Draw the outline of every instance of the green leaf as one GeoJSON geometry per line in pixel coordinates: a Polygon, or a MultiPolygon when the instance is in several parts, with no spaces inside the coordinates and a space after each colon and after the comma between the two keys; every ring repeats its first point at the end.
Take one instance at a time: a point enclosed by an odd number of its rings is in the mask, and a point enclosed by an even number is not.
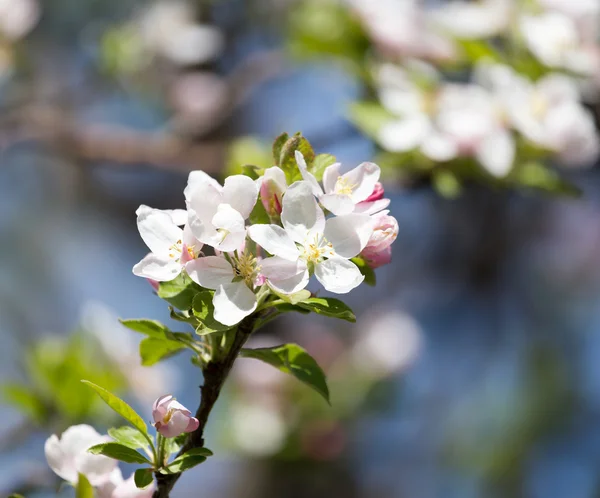
{"type": "Polygon", "coordinates": [[[147,335],[151,337],[156,337],[160,338],[164,337],[165,333],[169,331],[168,327],[160,322],[155,320],[145,319],[126,319],[120,321],[124,326],[134,331],[147,335]]]}
{"type": "Polygon", "coordinates": [[[149,337],[141,341],[139,347],[139,351],[143,366],[151,366],[166,358],[170,357],[186,348],[185,344],[171,340],[149,337]]]}
{"type": "Polygon", "coordinates": [[[259,172],[262,168],[252,165],[243,165],[241,169],[243,175],[250,177],[253,180],[257,180],[259,177],[259,172]]]}
{"type": "Polygon", "coordinates": [[[193,448],[171,462],[168,466],[168,470],[171,472],[182,472],[204,462],[208,457],[213,455],[212,451],[206,448],[193,448]]]}
{"type": "Polygon", "coordinates": [[[489,42],[483,40],[461,39],[456,39],[457,44],[461,47],[465,58],[471,63],[475,63],[484,60],[491,62],[500,63],[502,62],[502,57],[493,47],[489,42]]]}
{"type": "Polygon", "coordinates": [[[170,282],[160,282],[157,294],[160,297],[176,308],[182,310],[187,310],[191,309],[194,296],[203,289],[193,282],[185,272],[183,272],[170,282]]]}
{"type": "Polygon", "coordinates": [[[214,307],[212,302],[213,294],[209,291],[203,291],[196,295],[193,301],[193,313],[202,323],[203,327],[196,331],[200,335],[204,335],[216,332],[226,331],[229,327],[228,327],[215,320],[214,315],[214,307]]]}
{"type": "Polygon", "coordinates": [[[287,133],[283,133],[276,138],[274,142],[272,147],[273,159],[274,165],[279,166],[281,155],[281,151],[284,145],[287,141],[289,139],[289,135],[287,133]]]}
{"type": "Polygon", "coordinates": [[[148,442],[135,428],[128,426],[124,426],[117,428],[109,428],[108,433],[116,442],[133,449],[145,448],[148,447],[148,442]]]}
{"type": "Polygon", "coordinates": [[[115,442],[109,442],[92,446],[92,447],[88,449],[88,452],[95,455],[102,455],[128,463],[144,463],[153,464],[147,458],[137,451],[125,445],[115,442]]]}
{"type": "Polygon", "coordinates": [[[297,304],[299,306],[315,313],[345,320],[352,322],[356,322],[356,318],[352,310],[343,302],[335,298],[311,298],[297,304]]]}
{"type": "Polygon", "coordinates": [[[252,211],[249,216],[249,221],[250,219],[251,224],[270,224],[271,222],[270,218],[261,200],[259,200],[255,205],[252,211]]]}
{"type": "Polygon", "coordinates": [[[356,264],[359,269],[361,273],[365,278],[364,281],[367,285],[374,286],[376,285],[376,275],[374,269],[369,266],[365,260],[361,257],[356,257],[351,259],[352,262],[356,264]]]}
{"type": "Polygon", "coordinates": [[[433,185],[437,192],[444,197],[451,199],[457,198],[462,193],[462,186],[458,178],[453,172],[444,170],[438,170],[433,173],[432,177],[433,185]]]}
{"type": "Polygon", "coordinates": [[[299,380],[315,390],[324,397],[329,404],[329,391],[324,373],[315,360],[302,348],[296,344],[285,344],[280,346],[269,348],[250,349],[246,348],[241,350],[240,354],[242,357],[258,359],[271,365],[285,373],[291,374],[299,380]]]}
{"type": "Polygon", "coordinates": [[[280,312],[296,312],[304,314],[309,314],[311,311],[308,309],[289,303],[283,303],[278,305],[274,307],[280,312]]]}
{"type": "Polygon", "coordinates": [[[542,190],[550,193],[559,194],[567,196],[577,197],[581,195],[581,190],[576,186],[566,182],[554,171],[540,163],[534,162],[530,162],[522,165],[517,169],[515,176],[517,182],[522,186],[542,190]]]}
{"type": "Polygon", "coordinates": [[[75,490],[75,494],[76,498],[94,498],[94,490],[85,475],[78,473],[78,481],[75,490]]]}
{"type": "Polygon", "coordinates": [[[143,434],[147,436],[147,427],[144,421],[129,405],[119,398],[103,388],[93,383],[86,380],[81,381],[86,384],[94,390],[105,402],[108,406],[130,423],[143,434]]]}
{"type": "Polygon", "coordinates": [[[321,181],[325,170],[329,166],[330,166],[336,162],[336,157],[330,154],[318,154],[315,158],[309,171],[315,176],[318,181],[321,181]]]}
{"type": "Polygon", "coordinates": [[[6,404],[11,405],[16,408],[27,417],[36,422],[43,422],[47,411],[43,401],[37,393],[31,388],[27,386],[15,383],[8,383],[1,387],[2,398],[6,404]]]}
{"type": "Polygon", "coordinates": [[[285,294],[281,293],[270,287],[272,292],[285,301],[293,305],[306,300],[310,298],[311,292],[305,289],[304,289],[293,294],[285,294]]]}
{"type": "Polygon", "coordinates": [[[153,468],[143,468],[141,469],[137,469],[134,474],[134,480],[136,487],[141,489],[146,487],[150,485],[153,481],[153,468]]]}
{"type": "Polygon", "coordinates": [[[8,498],[26,498],[22,495],[17,493],[10,494],[8,498]]]}
{"type": "Polygon", "coordinates": [[[285,173],[288,184],[290,184],[297,180],[301,179],[301,174],[296,162],[295,153],[296,151],[300,151],[303,155],[306,162],[309,167],[314,160],[315,154],[308,140],[300,135],[296,134],[285,142],[281,150],[279,166],[285,173]]]}

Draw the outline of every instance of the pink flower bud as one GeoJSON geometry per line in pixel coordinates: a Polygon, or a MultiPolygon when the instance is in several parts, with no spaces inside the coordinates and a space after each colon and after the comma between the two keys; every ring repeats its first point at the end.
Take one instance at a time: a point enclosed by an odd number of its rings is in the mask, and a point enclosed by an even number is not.
{"type": "Polygon", "coordinates": [[[155,427],[161,435],[167,438],[176,437],[183,433],[187,433],[195,431],[199,426],[199,420],[192,416],[190,411],[174,399],[172,395],[164,395],[157,399],[153,406],[152,415],[155,422],[155,427]]]}
{"type": "Polygon", "coordinates": [[[287,186],[285,175],[283,171],[277,167],[273,167],[265,170],[260,187],[260,195],[262,203],[270,217],[278,217],[282,211],[282,198],[287,186]]]}
{"type": "Polygon", "coordinates": [[[364,202],[373,202],[382,199],[384,196],[384,190],[383,185],[379,182],[377,182],[374,187],[373,191],[369,196],[368,198],[363,201],[364,202]]]}
{"type": "Polygon", "coordinates": [[[391,262],[391,245],[397,237],[398,231],[398,222],[393,216],[389,216],[387,210],[372,216],[375,226],[373,233],[361,255],[367,262],[371,268],[376,268],[391,262]]]}
{"type": "Polygon", "coordinates": [[[159,289],[159,282],[155,280],[148,278],[147,277],[147,281],[155,291],[158,291],[159,289]]]}

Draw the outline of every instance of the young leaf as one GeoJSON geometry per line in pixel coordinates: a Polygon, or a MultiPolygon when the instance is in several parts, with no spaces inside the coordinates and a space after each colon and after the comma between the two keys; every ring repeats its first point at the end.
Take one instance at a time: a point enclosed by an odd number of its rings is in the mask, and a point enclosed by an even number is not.
{"type": "Polygon", "coordinates": [[[139,347],[139,351],[143,366],[150,366],[155,364],[162,360],[167,358],[186,348],[186,346],[180,342],[160,338],[148,337],[141,341],[139,347]]]}
{"type": "Polygon", "coordinates": [[[124,426],[117,428],[109,428],[108,433],[116,442],[133,449],[144,448],[148,446],[148,441],[135,429],[129,426],[124,426]]]}
{"type": "Polygon", "coordinates": [[[361,257],[356,257],[351,259],[352,262],[356,264],[359,269],[361,273],[365,278],[364,281],[367,285],[374,286],[376,285],[376,275],[374,269],[369,266],[365,260],[361,257]]]}
{"type": "Polygon", "coordinates": [[[141,469],[137,469],[134,474],[134,480],[136,487],[141,489],[146,487],[150,485],[153,481],[153,469],[149,468],[143,468],[141,469]]]}
{"type": "Polygon", "coordinates": [[[146,319],[126,319],[120,321],[124,326],[132,330],[149,336],[150,337],[157,337],[161,338],[164,337],[165,333],[169,331],[168,327],[158,321],[154,320],[146,319]]]}
{"type": "Polygon", "coordinates": [[[280,163],[281,153],[283,146],[287,141],[289,139],[289,135],[287,133],[283,133],[276,138],[273,144],[272,150],[273,154],[273,159],[274,165],[279,166],[280,163]]]}
{"type": "Polygon", "coordinates": [[[187,454],[187,453],[180,456],[170,463],[167,468],[169,472],[179,473],[192,468],[206,461],[207,457],[202,455],[187,454]]]}
{"type": "Polygon", "coordinates": [[[281,293],[270,287],[272,292],[280,298],[288,303],[294,305],[302,301],[309,299],[311,295],[310,291],[304,289],[297,292],[293,294],[285,294],[281,293]]]}
{"type": "Polygon", "coordinates": [[[323,174],[326,168],[336,162],[336,157],[330,154],[318,154],[315,158],[313,163],[309,171],[315,176],[318,181],[322,181],[323,174]]]}
{"type": "Polygon", "coordinates": [[[210,449],[202,447],[203,448],[193,448],[187,451],[182,455],[180,456],[185,456],[189,457],[194,456],[199,456],[208,457],[213,456],[213,452],[210,449]]]}
{"type": "Polygon", "coordinates": [[[242,174],[249,177],[253,180],[256,180],[260,177],[259,172],[262,168],[252,165],[245,165],[241,168],[242,170],[242,174]]]}
{"type": "Polygon", "coordinates": [[[335,298],[328,298],[311,298],[296,304],[299,306],[310,311],[323,315],[335,318],[346,320],[351,322],[355,322],[356,318],[352,310],[343,302],[335,298]]]}
{"type": "Polygon", "coordinates": [[[102,455],[128,463],[142,463],[153,464],[149,460],[140,453],[129,447],[116,442],[109,442],[96,445],[88,449],[88,452],[95,455],[102,455]]]}
{"type": "Polygon", "coordinates": [[[130,423],[139,431],[147,437],[147,427],[144,421],[129,405],[119,398],[103,388],[93,383],[86,380],[81,381],[86,384],[94,390],[105,402],[108,406],[130,423]]]}
{"type": "Polygon", "coordinates": [[[271,365],[283,372],[291,374],[299,380],[315,390],[329,403],[329,390],[326,381],[325,374],[313,358],[302,348],[295,344],[285,344],[274,348],[242,349],[240,354],[242,357],[258,359],[271,365]]]}
{"type": "Polygon", "coordinates": [[[313,149],[307,139],[298,134],[288,139],[281,149],[280,162],[279,166],[284,171],[287,180],[289,184],[301,178],[300,171],[296,162],[295,151],[300,151],[303,155],[308,166],[310,166],[314,160],[315,156],[313,149]]]}
{"type": "Polygon", "coordinates": [[[196,284],[183,271],[180,275],[171,281],[167,282],[160,282],[157,294],[160,297],[176,308],[184,311],[191,309],[194,296],[202,289],[196,284]]]}
{"type": "Polygon", "coordinates": [[[14,493],[10,495],[9,494],[8,498],[26,498],[22,495],[17,493],[14,493]]]}
{"type": "Polygon", "coordinates": [[[216,332],[224,331],[229,328],[214,319],[214,307],[212,302],[213,296],[211,292],[207,291],[203,291],[196,295],[193,301],[193,313],[202,323],[204,327],[196,331],[200,335],[204,335],[216,332]]]}
{"type": "Polygon", "coordinates": [[[78,481],[75,490],[75,494],[76,498],[94,498],[94,491],[86,476],[80,473],[78,475],[78,481]]]}

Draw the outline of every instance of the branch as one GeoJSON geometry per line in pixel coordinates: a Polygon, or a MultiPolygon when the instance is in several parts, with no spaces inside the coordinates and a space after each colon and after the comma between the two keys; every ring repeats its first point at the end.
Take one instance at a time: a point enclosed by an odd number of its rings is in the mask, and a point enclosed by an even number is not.
{"type": "MultiPolygon", "coordinates": [[[[223,386],[240,351],[253,331],[256,320],[260,314],[249,316],[239,324],[233,344],[226,356],[216,361],[209,362],[203,371],[204,382],[201,388],[201,401],[195,416],[199,421],[199,426],[197,430],[189,434],[185,443],[178,454],[178,456],[191,449],[204,447],[204,431],[210,414],[221,392],[223,386]]],[[[155,476],[157,481],[157,490],[153,493],[153,498],[169,498],[169,493],[181,475],[180,473],[167,475],[156,472],[155,476]]]]}

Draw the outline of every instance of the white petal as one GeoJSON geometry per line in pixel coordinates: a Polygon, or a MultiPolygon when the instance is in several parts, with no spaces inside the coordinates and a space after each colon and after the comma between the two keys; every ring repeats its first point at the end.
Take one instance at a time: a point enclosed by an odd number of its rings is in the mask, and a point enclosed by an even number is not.
{"type": "Polygon", "coordinates": [[[502,130],[484,139],[477,150],[477,158],[485,169],[492,175],[496,177],[504,177],[511,171],[515,154],[515,145],[514,140],[508,131],[502,130]]]}
{"type": "Polygon", "coordinates": [[[390,205],[390,199],[385,198],[370,202],[364,202],[360,203],[355,206],[354,213],[360,213],[367,214],[371,215],[377,213],[390,205]]]}
{"type": "Polygon", "coordinates": [[[297,242],[303,242],[310,232],[322,233],[325,223],[325,219],[324,214],[313,195],[310,185],[303,181],[295,183],[289,187],[283,199],[283,207],[281,217],[282,222],[285,229],[293,240],[297,242]]]}
{"type": "Polygon", "coordinates": [[[147,487],[142,489],[137,488],[134,479],[133,475],[119,484],[118,484],[111,496],[111,498],[152,498],[153,493],[157,485],[154,482],[147,487]]]}
{"type": "Polygon", "coordinates": [[[202,250],[203,244],[194,237],[189,226],[185,224],[183,231],[183,242],[187,247],[192,248],[196,255],[202,250]]]}
{"type": "Polygon", "coordinates": [[[200,170],[190,172],[188,177],[188,181],[187,185],[186,190],[191,190],[200,184],[206,184],[210,185],[219,192],[221,192],[223,188],[217,181],[205,172],[200,170]]]}
{"type": "Polygon", "coordinates": [[[152,253],[150,253],[132,268],[133,274],[140,277],[147,278],[161,282],[165,281],[169,281],[175,278],[182,271],[182,264],[179,262],[180,254],[172,253],[176,256],[173,258],[166,257],[166,258],[158,256],[152,253]]]}
{"type": "Polygon", "coordinates": [[[439,133],[433,133],[426,137],[421,146],[421,151],[424,155],[433,160],[442,162],[451,160],[458,155],[458,147],[455,140],[453,140],[446,135],[439,133]]]}
{"type": "Polygon", "coordinates": [[[251,239],[263,248],[269,253],[280,257],[290,261],[296,261],[299,257],[299,252],[295,244],[284,229],[276,225],[257,224],[248,227],[248,234],[251,239]]]}
{"type": "Polygon", "coordinates": [[[431,131],[431,124],[428,118],[424,115],[417,115],[404,119],[388,123],[381,128],[378,135],[378,140],[382,147],[387,150],[393,152],[403,152],[411,150],[419,146],[431,131]]]}
{"type": "Polygon", "coordinates": [[[352,214],[334,217],[327,220],[324,232],[325,239],[332,244],[335,253],[344,258],[351,258],[359,254],[366,245],[373,232],[373,222],[370,216],[365,214],[352,214]]]}
{"type": "Polygon", "coordinates": [[[174,224],[178,226],[182,226],[187,223],[188,215],[186,210],[180,209],[175,209],[171,210],[162,210],[170,216],[174,224]]]}
{"type": "Polygon", "coordinates": [[[319,200],[322,206],[326,209],[332,213],[336,215],[340,215],[349,214],[353,212],[355,208],[355,203],[349,195],[329,194],[324,194],[319,200]]]}
{"type": "Polygon", "coordinates": [[[295,151],[295,157],[300,171],[303,179],[305,181],[309,184],[314,195],[318,197],[318,196],[323,195],[323,191],[315,177],[310,173],[308,171],[307,165],[303,155],[300,151],[295,151]]]}
{"type": "Polygon", "coordinates": [[[243,231],[245,226],[244,218],[238,211],[228,204],[220,204],[218,207],[217,212],[211,220],[213,226],[218,229],[222,229],[233,232],[243,231]]]}
{"type": "Polygon", "coordinates": [[[216,213],[222,199],[221,193],[212,185],[205,183],[196,184],[193,189],[186,189],[186,203],[188,210],[188,223],[193,234],[199,240],[206,243],[205,239],[213,235],[214,229],[212,225],[212,219],[216,213]]]}
{"type": "Polygon", "coordinates": [[[225,258],[214,256],[208,256],[196,259],[186,264],[186,270],[191,279],[198,284],[208,289],[216,289],[221,285],[227,284],[231,283],[234,277],[234,271],[231,265],[225,258]]]}
{"type": "Polygon", "coordinates": [[[261,268],[261,274],[265,276],[271,286],[277,291],[286,294],[292,294],[305,288],[309,280],[309,273],[306,264],[302,261],[291,262],[276,256],[262,260],[260,264],[261,268]]]}
{"type": "Polygon", "coordinates": [[[220,242],[213,246],[216,249],[223,252],[243,251],[246,238],[246,230],[245,227],[242,231],[232,232],[228,233],[220,242]]]}
{"type": "MultiPolygon", "coordinates": [[[[76,464],[78,471],[86,476],[92,486],[96,486],[108,480],[111,474],[117,465],[117,461],[102,455],[92,455],[86,451],[79,454],[76,458],[76,464]]],[[[95,441],[90,447],[97,444],[113,441],[111,437],[106,436],[103,440],[95,441]]]]}
{"type": "Polygon", "coordinates": [[[138,210],[137,224],[141,237],[152,252],[159,255],[167,255],[172,247],[177,241],[182,239],[183,234],[182,230],[173,223],[171,216],[162,211],[154,209],[138,210]]]}
{"type": "Polygon", "coordinates": [[[245,175],[234,175],[226,178],[223,189],[223,202],[230,205],[242,215],[243,219],[247,219],[255,205],[258,198],[258,187],[254,181],[245,175]]]}
{"type": "Polygon", "coordinates": [[[350,261],[339,258],[332,258],[320,263],[315,266],[315,276],[324,287],[328,291],[339,294],[344,294],[349,292],[360,284],[364,280],[364,276],[360,272],[357,266],[350,261]]]}
{"type": "Polygon", "coordinates": [[[59,440],[56,435],[52,435],[46,440],[44,448],[45,455],[49,466],[58,476],[67,481],[73,483],[77,482],[78,477],[75,465],[75,455],[67,454],[63,451],[59,440]]]}
{"type": "Polygon", "coordinates": [[[323,174],[323,185],[325,193],[328,194],[333,192],[336,184],[337,180],[340,176],[339,170],[341,165],[340,163],[336,163],[331,165],[326,168],[323,174]]]}
{"type": "Polygon", "coordinates": [[[246,286],[244,282],[235,282],[219,286],[216,291],[213,300],[213,304],[215,309],[214,316],[217,321],[227,326],[232,326],[238,323],[256,309],[257,303],[255,294],[246,286]]]}
{"type": "Polygon", "coordinates": [[[270,180],[274,181],[282,191],[286,191],[285,190],[287,186],[287,182],[285,174],[282,169],[276,166],[265,169],[263,177],[263,181],[270,180]]]}
{"type": "Polygon", "coordinates": [[[368,162],[364,162],[352,170],[345,174],[342,177],[348,185],[352,185],[352,192],[351,197],[355,204],[368,198],[374,190],[376,184],[379,180],[380,176],[380,169],[378,165],[368,162]]]}

